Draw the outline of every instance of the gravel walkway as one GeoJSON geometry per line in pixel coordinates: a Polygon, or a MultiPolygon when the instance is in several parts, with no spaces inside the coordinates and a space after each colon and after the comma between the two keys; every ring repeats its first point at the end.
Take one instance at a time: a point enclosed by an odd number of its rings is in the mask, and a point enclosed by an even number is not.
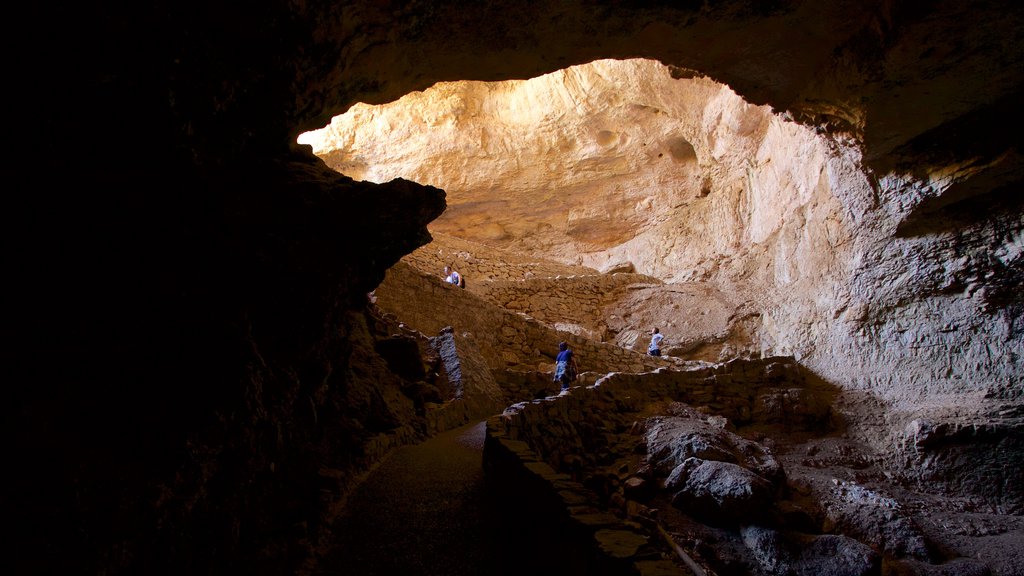
{"type": "Polygon", "coordinates": [[[482,463],[485,423],[481,422],[443,433],[420,444],[400,448],[373,471],[351,496],[346,513],[334,526],[338,539],[332,552],[322,561],[318,576],[497,576],[530,573],[544,573],[553,566],[540,560],[534,548],[522,541],[522,531],[502,524],[501,516],[486,495],[482,463]]]}

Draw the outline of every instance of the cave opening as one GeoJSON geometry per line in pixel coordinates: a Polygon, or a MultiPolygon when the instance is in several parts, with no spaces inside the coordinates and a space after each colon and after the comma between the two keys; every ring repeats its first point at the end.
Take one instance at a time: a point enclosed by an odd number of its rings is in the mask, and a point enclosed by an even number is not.
{"type": "Polygon", "coordinates": [[[837,257],[832,247],[844,244],[847,216],[832,192],[828,174],[836,143],[764,106],[750,104],[724,84],[647,59],[606,60],[574,66],[527,80],[443,82],[380,106],[357,103],[322,128],[298,136],[331,168],[354,179],[378,184],[400,178],[445,190],[448,208],[428,226],[435,242],[423,249],[440,255],[432,261],[410,257],[423,273],[440,274],[443,266],[459,261],[471,282],[537,278],[537,272],[507,265],[509,261],[532,257],[572,268],[554,274],[636,273],[659,285],[657,296],[637,290],[629,297],[613,297],[591,318],[548,318],[551,324],[576,334],[642,351],[650,326],[660,326],[673,336],[674,352],[688,359],[718,361],[731,357],[782,353],[800,356],[808,350],[786,338],[764,341],[758,335],[766,289],[773,293],[829,275],[837,257]],[[482,251],[505,266],[473,266],[467,254],[479,261],[482,251]]]}
{"type": "Polygon", "coordinates": [[[752,258],[750,247],[763,242],[799,204],[806,203],[817,184],[826,157],[820,139],[809,130],[774,114],[769,107],[750,105],[728,87],[704,76],[675,74],[671,68],[651,59],[599,60],[527,80],[444,82],[383,105],[356,104],[322,128],[298,137],[331,167],[353,179],[381,183],[398,177],[446,190],[447,210],[429,226],[431,231],[499,248],[601,270],[629,261],[635,270],[669,282],[712,279],[715,260],[752,258]]]}
{"type": "MultiPolygon", "coordinates": [[[[958,369],[930,355],[946,347],[976,346],[968,336],[942,329],[938,348],[918,347],[891,305],[903,294],[921,289],[883,264],[864,261],[864,252],[887,253],[880,261],[905,261],[894,253],[920,249],[933,238],[893,239],[878,197],[905,189],[907,182],[877,182],[864,168],[856,138],[799,124],[767,107],[751,104],[724,85],[699,75],[681,74],[654,60],[598,60],[528,80],[445,82],[379,106],[355,105],[328,125],[298,138],[330,167],[356,180],[380,184],[399,178],[445,190],[448,209],[429,226],[433,242],[403,259],[407,268],[434,277],[449,263],[470,279],[472,294],[581,342],[607,343],[643,354],[652,325],[662,329],[668,341],[666,355],[683,362],[723,365],[730,361],[794,357],[811,380],[829,390],[869,388],[871,393],[846,402],[859,419],[855,447],[829,433],[789,452],[876,448],[891,441],[890,433],[866,426],[888,401],[915,416],[923,394],[942,411],[955,404],[914,383],[923,372],[946,378],[958,369]]],[[[451,321],[452,306],[425,282],[409,292],[408,270],[401,281],[385,281],[377,292],[380,306],[425,334],[437,334],[450,321],[458,331],[481,334],[489,329],[468,316],[451,321]]],[[[557,341],[544,344],[525,338],[527,351],[511,351],[481,337],[475,343],[507,389],[511,372],[544,374],[552,358],[540,349],[557,341]]],[[[927,323],[971,314],[977,303],[969,299],[927,313],[927,323]]],[[[817,483],[827,493],[830,480],[814,470],[802,470],[800,482],[817,483]]],[[[515,340],[527,328],[495,322],[515,340]]],[[[610,365],[592,366],[591,384],[610,365]]],[[[730,423],[743,422],[742,411],[725,417],[730,423]]],[[[583,345],[591,359],[603,350],[583,345]]],[[[854,483],[832,485],[856,491],[854,483]]]]}
{"type": "MultiPolygon", "coordinates": [[[[16,173],[8,208],[9,352],[14,398],[8,423],[13,459],[8,467],[14,573],[304,574],[330,535],[329,520],[361,477],[397,445],[415,443],[429,426],[454,423],[462,406],[427,419],[425,409],[449,389],[423,381],[418,362],[439,364],[420,344],[438,331],[429,318],[382,313],[367,304],[368,289],[394,307],[402,281],[419,280],[404,300],[463,324],[438,336],[468,359],[461,367],[479,383],[498,372],[510,394],[543,383],[556,333],[577,344],[587,379],[616,370],[619,384],[660,379],[642,352],[653,324],[667,336],[666,356],[733,380],[733,389],[754,399],[732,368],[766,366],[773,355],[790,355],[843,393],[832,408],[849,423],[843,436],[787,450],[788,525],[809,538],[786,542],[776,531],[750,530],[731,548],[765,560],[764,573],[794,567],[791,544],[812,542],[820,552],[873,548],[886,562],[865,574],[1022,574],[1024,254],[1019,137],[1012,127],[1022,95],[1024,4],[1009,2],[722,2],[414,3],[331,1],[266,3],[248,9],[175,3],[66,9],[43,3],[15,16],[49,47],[17,58],[16,173]],[[550,217],[526,221],[512,208],[513,187],[500,170],[433,224],[435,245],[419,250],[443,205],[443,192],[410,182],[343,178],[294,140],[353,101],[386,102],[440,80],[525,78],[595,58],[644,56],[720,78],[751,103],[733,109],[730,92],[681,111],[678,98],[622,100],[633,75],[559,71],[575,82],[551,120],[589,106],[600,81],[615,78],[605,117],[564,138],[540,134],[544,113],[507,130],[539,152],[527,158],[482,129],[463,148],[487,150],[533,180],[533,204],[550,217]],[[815,129],[823,139],[784,138],[805,128],[755,113],[762,103],[815,129]],[[442,260],[456,261],[470,282],[463,293],[439,280],[442,260]],[[660,117],[694,119],[692,131],[644,132],[660,117]],[[631,172],[637,159],[659,169],[644,179],[631,172]],[[486,240],[487,251],[440,228],[486,240]],[[580,183],[593,175],[608,176],[602,189],[580,183]],[[483,305],[501,295],[506,317],[483,305]],[[528,327],[540,336],[517,341],[528,327]]],[[[664,82],[687,79],[705,81],[681,69],[652,64],[664,82]]],[[[762,409],[802,398],[786,389],[765,395],[762,409]]],[[[408,125],[448,127],[445,115],[420,116],[408,125]]],[[[837,573],[833,553],[805,573],[837,573]]],[[[537,93],[519,106],[523,115],[545,109],[537,93]]],[[[601,430],[603,416],[590,412],[589,430],[601,430]]],[[[605,70],[644,62],[600,61],[605,70]]],[[[753,438],[782,455],[774,437],[753,438]]]]}

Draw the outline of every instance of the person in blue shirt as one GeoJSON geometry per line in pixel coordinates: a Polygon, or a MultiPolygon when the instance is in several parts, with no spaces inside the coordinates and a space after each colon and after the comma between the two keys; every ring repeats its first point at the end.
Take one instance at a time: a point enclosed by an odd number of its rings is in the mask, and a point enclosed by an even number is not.
{"type": "Polygon", "coordinates": [[[575,381],[579,372],[577,363],[572,351],[566,342],[559,343],[559,352],[556,358],[556,365],[554,377],[554,381],[560,382],[562,391],[567,390],[571,382],[575,381]]]}

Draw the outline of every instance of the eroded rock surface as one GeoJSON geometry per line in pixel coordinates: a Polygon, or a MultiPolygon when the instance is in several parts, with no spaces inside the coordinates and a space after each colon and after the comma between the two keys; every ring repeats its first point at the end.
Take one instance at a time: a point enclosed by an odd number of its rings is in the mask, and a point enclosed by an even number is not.
{"type": "MultiPolygon", "coordinates": [[[[1021,569],[1021,556],[1006,546],[1023,538],[1021,515],[1005,514],[997,521],[987,514],[1002,505],[979,494],[954,498],[942,495],[941,485],[909,484],[895,478],[890,457],[847,437],[852,429],[840,418],[822,420],[812,407],[818,402],[804,402],[808,417],[783,422],[749,409],[752,399],[773,396],[773,390],[803,390],[805,397],[817,396],[827,405],[831,394],[801,377],[794,363],[784,378],[770,378],[770,367],[788,364],[784,358],[763,361],[735,361],[726,366],[659,371],[640,375],[609,375],[590,388],[509,408],[502,416],[489,419],[488,430],[498,442],[517,441],[591,491],[593,501],[657,533],[665,532],[690,560],[715,573],[770,575],[796,574],[965,573],[1013,574],[1021,569]],[[970,531],[964,527],[985,524],[985,529],[970,531]]],[[[861,406],[860,418],[873,418],[871,405],[861,406]]]]}
{"type": "MultiPolygon", "coordinates": [[[[935,229],[910,231],[904,223],[926,189],[940,194],[969,176],[946,171],[924,177],[894,170],[877,176],[864,169],[863,149],[855,140],[820,133],[764,106],[751,105],[726,86],[702,77],[679,77],[671,67],[650,60],[598,61],[524,81],[444,83],[379,107],[357,106],[321,130],[303,135],[329,165],[356,178],[383,183],[399,176],[446,189],[448,210],[430,226],[437,235],[456,236],[478,244],[477,254],[492,247],[597,270],[629,269],[665,283],[641,288],[600,310],[585,300],[586,288],[572,287],[563,299],[583,306],[553,318],[491,288],[488,297],[504,306],[642,351],[651,326],[661,326],[675,355],[711,361],[743,355],[793,354],[826,379],[917,407],[929,397],[967,394],[980,416],[999,408],[988,399],[1012,397],[1021,372],[1020,297],[1008,289],[1024,278],[1021,212],[1004,202],[994,204],[993,218],[948,228],[935,218],[935,229]]],[[[443,239],[420,250],[452,253],[443,239]]],[[[472,255],[457,260],[473,272],[472,255]]]]}
{"type": "MultiPolygon", "coordinates": [[[[871,422],[879,425],[849,428],[850,444],[889,446],[875,441],[917,419],[968,426],[1008,409],[996,434],[1011,436],[1020,432],[1020,159],[1015,132],[1007,129],[1020,114],[1023,12],[1019,2],[263,2],[237,11],[218,3],[18,3],[10,16],[23,35],[47,46],[11,58],[11,133],[17,144],[9,165],[21,184],[8,188],[4,234],[6,368],[12,396],[5,436],[11,497],[5,510],[16,528],[9,557],[14,573],[249,574],[309,573],[330,536],[330,519],[359,477],[391,448],[420,439],[428,426],[414,396],[424,400],[444,388],[437,355],[421,347],[424,380],[419,377],[406,337],[420,345],[435,331],[414,336],[384,321],[365,299],[387,270],[429,238],[427,227],[445,208],[445,193],[407,180],[376,185],[339,175],[294,140],[359,102],[386,103],[441,81],[528,79],[596,60],[644,58],[668,64],[674,76],[722,81],[754,107],[765,106],[830,136],[840,145],[811,195],[818,204],[758,204],[760,199],[736,195],[759,213],[784,215],[752,231],[766,257],[728,265],[754,277],[817,278],[829,239],[842,239],[852,223],[879,232],[836,247],[850,256],[836,261],[829,278],[848,268],[851,282],[779,284],[797,303],[765,292],[778,305],[737,315],[754,343],[746,347],[793,354],[814,362],[815,371],[864,376],[851,384],[870,398],[859,405],[883,408],[871,422]],[[864,177],[865,185],[843,196],[829,182],[864,177]],[[878,395],[906,401],[909,406],[876,405],[878,395]],[[773,251],[800,255],[774,267],[773,251]]],[[[1005,512],[972,495],[933,501],[919,496],[920,510],[956,503],[957,517],[927,517],[926,531],[958,537],[949,570],[977,565],[963,559],[984,542],[993,572],[1009,574],[1022,548],[1005,512]]],[[[610,218],[628,214],[592,204],[572,215],[581,242],[619,241],[624,230],[610,218]]],[[[717,262],[679,245],[660,252],[636,248],[635,273],[662,256],[680,255],[699,265],[682,272],[702,281],[716,274],[717,262]]],[[[664,140],[662,162],[693,168],[689,149],[679,140],[664,140]]],[[[622,127],[587,134],[592,150],[621,143],[622,127]]],[[[775,181],[756,158],[749,179],[764,191],[775,181]]],[[[708,205],[738,191],[718,189],[692,202],[708,205]]],[[[825,466],[844,464],[847,453],[811,458],[825,466]]],[[[713,147],[683,134],[698,158],[713,147]]],[[[746,115],[723,115],[724,126],[745,126],[746,115]]],[[[934,448],[926,444],[916,465],[923,467],[934,448]]],[[[537,358],[536,346],[522,345],[522,357],[537,358]]],[[[1019,458],[1000,463],[1019,471],[1019,458]]]]}

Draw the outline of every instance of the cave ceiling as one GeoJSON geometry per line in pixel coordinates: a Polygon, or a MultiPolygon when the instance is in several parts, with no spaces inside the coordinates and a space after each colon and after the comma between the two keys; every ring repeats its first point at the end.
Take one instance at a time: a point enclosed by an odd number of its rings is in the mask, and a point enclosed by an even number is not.
{"type": "MultiPolygon", "coordinates": [[[[431,228],[484,242],[552,253],[552,246],[571,244],[573,248],[553,255],[569,261],[574,253],[600,251],[624,242],[665,218],[664,208],[678,206],[714,185],[706,133],[715,127],[679,117],[680,97],[632,77],[604,75],[605,85],[570,76],[593,60],[661,62],[659,82],[710,82],[738,95],[746,105],[807,126],[810,130],[860,147],[865,169],[878,177],[894,171],[921,177],[937,166],[956,184],[936,186],[920,212],[1019,184],[1024,170],[1011,138],[992,138],[1020,97],[1021,50],[1005,39],[1020,36],[1019,10],[1003,10],[998,4],[937,2],[925,12],[905,4],[776,2],[751,7],[741,1],[670,9],[652,5],[626,12],[610,5],[582,11],[567,5],[531,7],[528,28],[516,24],[527,16],[516,2],[456,9],[443,5],[421,12],[410,9],[389,15],[367,5],[354,13],[361,22],[358,57],[349,43],[340,50],[344,81],[328,73],[323,89],[299,95],[299,110],[325,110],[292,129],[295,134],[320,128],[356,103],[385,104],[419,98],[420,116],[390,119],[391,135],[376,127],[377,141],[392,138],[389,163],[401,164],[414,148],[434,157],[414,170],[380,169],[376,175],[364,164],[371,155],[322,154],[332,167],[360,181],[404,177],[448,191],[448,210],[431,228]],[[514,120],[507,109],[492,132],[472,120],[494,111],[481,109],[460,117],[477,100],[494,102],[496,90],[529,92],[529,78],[560,76],[563,88],[575,81],[589,83],[574,95],[589,94],[606,99],[586,112],[580,109],[595,102],[556,102],[521,95],[514,120]],[[642,155],[621,152],[631,147],[657,151],[674,172],[640,169],[642,155]],[[506,164],[471,165],[477,153],[502,158],[506,164]],[[679,187],[680,173],[685,184],[676,196],[645,193],[657,188],[679,187]],[[489,88],[459,84],[434,84],[462,80],[498,81],[489,88]],[[441,145],[438,131],[462,128],[462,135],[441,145]],[[698,150],[689,166],[679,160],[696,144],[698,150]],[[590,184],[564,180],[569,173],[591,178],[590,184]],[[522,139],[536,138],[526,155],[522,139]],[[516,170],[516,184],[501,175],[516,170]],[[560,133],[547,130],[561,120],[560,133]]],[[[348,21],[319,27],[317,36],[327,45],[338,33],[351,38],[348,21]]],[[[373,115],[360,105],[351,114],[373,115]]]]}

